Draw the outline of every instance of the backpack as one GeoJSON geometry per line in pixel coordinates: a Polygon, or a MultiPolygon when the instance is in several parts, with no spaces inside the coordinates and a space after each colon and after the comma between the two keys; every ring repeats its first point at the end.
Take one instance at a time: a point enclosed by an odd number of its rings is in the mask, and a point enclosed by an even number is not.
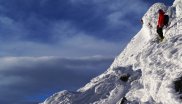
{"type": "Polygon", "coordinates": [[[169,18],[169,16],[168,15],[164,15],[164,25],[167,26],[168,26],[169,18]]]}

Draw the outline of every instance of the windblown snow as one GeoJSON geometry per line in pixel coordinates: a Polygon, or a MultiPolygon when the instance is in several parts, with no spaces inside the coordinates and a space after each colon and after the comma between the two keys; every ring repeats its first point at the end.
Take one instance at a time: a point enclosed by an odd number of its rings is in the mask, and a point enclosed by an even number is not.
{"type": "Polygon", "coordinates": [[[152,6],[142,18],[144,23],[142,28],[135,36],[120,55],[116,57],[114,61],[108,70],[94,79],[83,87],[77,90],[76,92],[64,91],[59,92],[50,97],[45,101],[41,104],[182,104],[182,0],[175,0],[173,6],[168,7],[161,3],[157,3],[152,6]],[[165,38],[163,42],[158,43],[154,40],[157,37],[156,28],[158,13],[157,13],[159,9],[163,9],[169,15],[170,19],[168,27],[164,27],[164,34],[165,38]],[[128,76],[128,79],[125,81],[120,78],[124,76],[128,76]]]}

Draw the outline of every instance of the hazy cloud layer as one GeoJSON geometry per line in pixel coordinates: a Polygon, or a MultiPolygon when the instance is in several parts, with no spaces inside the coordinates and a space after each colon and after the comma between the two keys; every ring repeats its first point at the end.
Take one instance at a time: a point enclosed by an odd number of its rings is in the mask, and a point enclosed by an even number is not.
{"type": "Polygon", "coordinates": [[[110,64],[113,60],[112,58],[103,58],[99,57],[87,58],[74,59],[70,59],[51,57],[36,57],[38,58],[32,57],[6,57],[0,59],[0,64],[1,62],[0,69],[0,103],[3,104],[24,104],[33,103],[33,101],[37,102],[42,100],[51,95],[52,94],[65,89],[71,90],[75,90],[80,87],[87,83],[92,78],[104,71],[108,68],[110,64]]]}

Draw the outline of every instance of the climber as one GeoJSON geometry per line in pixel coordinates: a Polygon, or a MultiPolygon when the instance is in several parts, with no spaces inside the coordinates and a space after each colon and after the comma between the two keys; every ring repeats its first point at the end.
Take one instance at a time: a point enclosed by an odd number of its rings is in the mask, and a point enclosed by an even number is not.
{"type": "Polygon", "coordinates": [[[164,39],[163,33],[164,21],[165,16],[163,15],[165,14],[163,10],[161,9],[159,9],[158,12],[159,14],[157,28],[157,32],[159,36],[161,41],[164,39]]]}

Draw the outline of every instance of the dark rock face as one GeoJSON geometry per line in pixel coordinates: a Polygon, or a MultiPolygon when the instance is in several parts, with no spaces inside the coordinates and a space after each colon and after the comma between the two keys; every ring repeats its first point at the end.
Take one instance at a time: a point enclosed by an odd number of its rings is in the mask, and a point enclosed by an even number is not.
{"type": "Polygon", "coordinates": [[[129,74],[123,74],[122,76],[121,74],[120,80],[125,81],[123,82],[127,82],[130,76],[129,74]]]}
{"type": "Polygon", "coordinates": [[[126,104],[127,102],[127,100],[124,96],[122,100],[120,103],[121,104],[126,104]]]}
{"type": "Polygon", "coordinates": [[[180,95],[179,97],[182,101],[182,77],[181,77],[175,81],[174,82],[174,87],[176,92],[180,95]]]}

